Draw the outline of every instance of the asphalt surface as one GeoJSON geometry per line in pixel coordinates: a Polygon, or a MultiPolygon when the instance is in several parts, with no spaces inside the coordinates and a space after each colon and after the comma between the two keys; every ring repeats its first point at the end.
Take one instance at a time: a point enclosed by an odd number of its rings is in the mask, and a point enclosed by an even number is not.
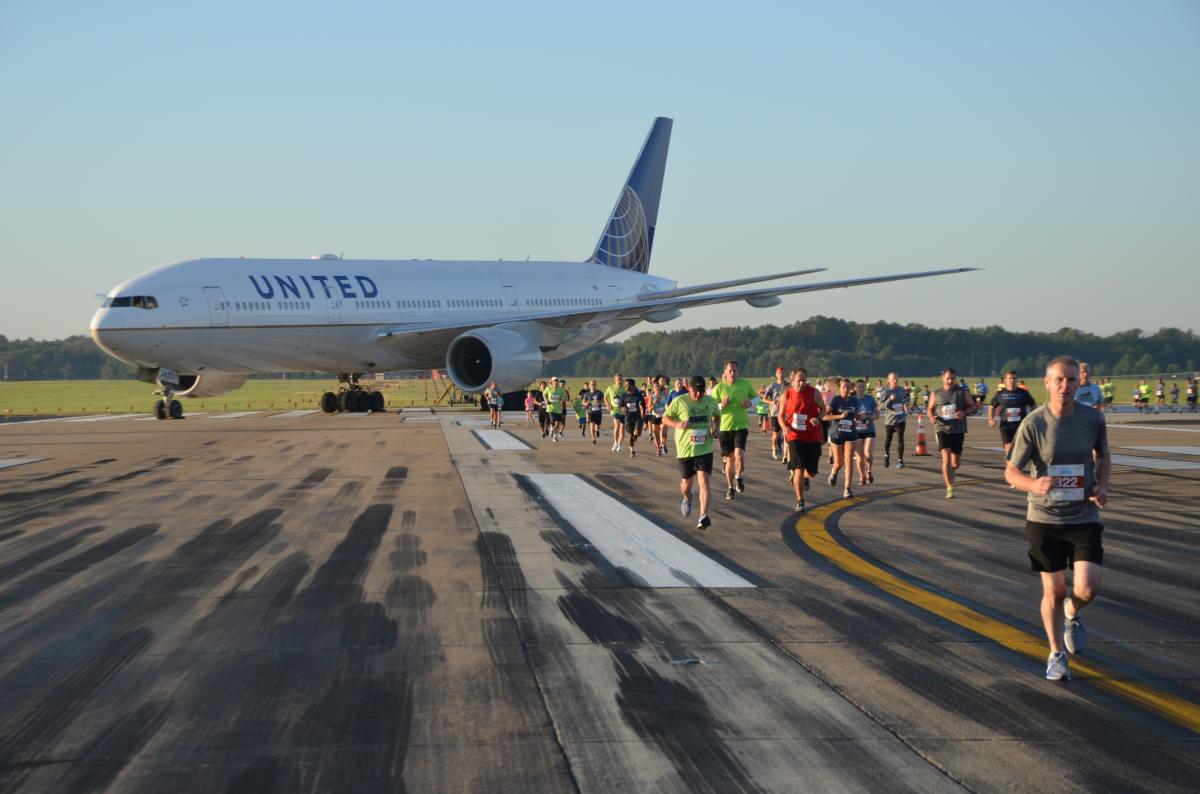
{"type": "Polygon", "coordinates": [[[998,434],[973,420],[956,500],[945,500],[935,457],[914,458],[911,429],[906,470],[885,469],[877,450],[876,481],[848,500],[819,480],[804,516],[794,513],[790,486],[762,436],[751,434],[746,493],[729,502],[714,488],[711,530],[700,532],[678,513],[678,468],[643,441],[634,460],[568,432],[553,444],[513,415],[490,444],[485,414],[341,415],[262,413],[158,422],[130,417],[0,424],[0,791],[980,791],[1194,791],[1200,772],[1200,520],[1200,424],[1185,417],[1120,418],[1109,439],[1134,465],[1117,465],[1105,525],[1105,576],[1100,598],[1083,613],[1090,641],[1069,682],[1046,682],[1038,580],[1025,558],[1022,499],[1002,483],[998,434]],[[673,578],[672,586],[647,586],[657,570],[673,578]]]}

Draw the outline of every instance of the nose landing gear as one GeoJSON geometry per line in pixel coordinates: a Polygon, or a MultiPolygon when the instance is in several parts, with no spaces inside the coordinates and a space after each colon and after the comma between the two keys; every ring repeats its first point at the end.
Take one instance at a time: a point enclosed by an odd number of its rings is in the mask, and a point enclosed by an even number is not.
{"type": "Polygon", "coordinates": [[[161,394],[161,399],[157,400],[154,406],[155,417],[160,420],[169,419],[180,419],[184,418],[183,408],[180,402],[172,398],[172,392],[168,389],[164,389],[156,394],[161,394]]]}
{"type": "Polygon", "coordinates": [[[383,393],[375,390],[370,390],[359,383],[360,373],[343,374],[339,372],[338,377],[340,385],[337,392],[324,392],[320,402],[321,410],[328,414],[340,412],[385,412],[386,406],[383,393]]]}

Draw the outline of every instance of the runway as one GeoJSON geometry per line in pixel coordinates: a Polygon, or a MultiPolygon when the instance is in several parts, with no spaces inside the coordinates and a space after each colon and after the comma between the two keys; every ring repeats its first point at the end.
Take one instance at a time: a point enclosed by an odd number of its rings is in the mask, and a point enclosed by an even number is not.
{"type": "Polygon", "coordinates": [[[791,488],[762,435],[752,433],[745,494],[726,502],[716,484],[707,532],[679,515],[678,468],[643,439],[636,458],[610,453],[607,435],[595,446],[571,429],[554,444],[512,414],[498,431],[474,412],[346,415],[283,411],[211,413],[176,422],[121,416],[0,423],[0,791],[837,791],[1190,791],[1200,775],[1200,520],[1200,451],[1188,434],[1200,425],[1162,417],[1109,427],[1118,461],[1105,526],[1105,579],[1100,597],[1084,614],[1090,643],[1070,682],[1046,682],[1038,584],[1025,555],[1023,498],[1003,485],[997,432],[972,420],[956,500],[944,500],[935,458],[907,457],[905,470],[885,469],[876,452],[876,482],[848,500],[818,480],[804,516],[793,513],[791,488]]]}

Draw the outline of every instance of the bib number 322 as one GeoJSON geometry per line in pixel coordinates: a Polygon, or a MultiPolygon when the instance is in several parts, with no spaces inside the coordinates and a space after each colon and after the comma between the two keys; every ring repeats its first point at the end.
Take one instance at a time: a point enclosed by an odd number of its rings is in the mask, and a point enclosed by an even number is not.
{"type": "Polygon", "coordinates": [[[1060,503],[1069,502],[1082,502],[1085,497],[1085,485],[1084,464],[1076,465],[1050,465],[1046,474],[1052,478],[1051,490],[1046,494],[1049,501],[1060,503]]]}

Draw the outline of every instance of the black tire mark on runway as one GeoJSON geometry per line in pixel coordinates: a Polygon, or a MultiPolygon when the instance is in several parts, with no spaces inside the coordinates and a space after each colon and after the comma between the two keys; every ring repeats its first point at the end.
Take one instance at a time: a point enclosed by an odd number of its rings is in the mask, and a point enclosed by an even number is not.
{"type": "Polygon", "coordinates": [[[0,494],[0,504],[16,503],[41,499],[49,500],[65,496],[91,485],[95,482],[92,478],[81,478],[70,482],[49,487],[23,491],[8,491],[0,494]]]}
{"type": "Polygon", "coordinates": [[[28,770],[39,765],[38,758],[55,742],[82,711],[97,691],[150,645],[154,635],[149,629],[140,628],[113,637],[102,646],[97,654],[86,658],[71,666],[48,693],[18,714],[10,711],[5,719],[5,731],[0,738],[0,791],[16,790],[28,770]]]}
{"type": "Polygon", "coordinates": [[[480,605],[488,609],[509,605],[522,608],[527,604],[527,583],[511,540],[506,534],[495,532],[480,532],[476,541],[476,548],[480,559],[483,588],[480,605]]]}
{"type": "Polygon", "coordinates": [[[13,531],[0,532],[0,542],[25,534],[25,530],[11,530],[13,531]]]}
{"type": "Polygon", "coordinates": [[[27,482],[31,483],[44,482],[60,478],[61,477],[79,473],[80,469],[68,469],[51,473],[30,479],[27,482]]]}
{"type": "Polygon", "coordinates": [[[122,714],[98,731],[93,739],[83,746],[79,754],[84,759],[73,767],[67,779],[62,783],[65,794],[82,794],[104,790],[108,787],[165,723],[173,708],[173,703],[166,701],[154,701],[122,714]]]}
{"type": "Polygon", "coordinates": [[[103,530],[103,526],[98,525],[85,528],[66,538],[44,545],[29,552],[22,556],[0,565],[0,582],[9,581],[28,572],[32,569],[72,549],[90,535],[103,530]]]}

